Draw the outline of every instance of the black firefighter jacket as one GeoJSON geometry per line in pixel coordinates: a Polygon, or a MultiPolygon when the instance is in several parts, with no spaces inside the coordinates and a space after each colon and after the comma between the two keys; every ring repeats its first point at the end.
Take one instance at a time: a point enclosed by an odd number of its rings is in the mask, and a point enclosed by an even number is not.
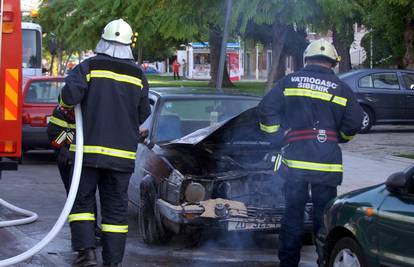
{"type": "MultiPolygon", "coordinates": [[[[68,108],[80,103],[82,108],[84,137],[84,166],[109,169],[125,172],[133,172],[139,133],[139,125],[143,123],[150,114],[150,108],[148,96],[148,83],[141,69],[133,61],[113,58],[105,55],[98,55],[85,60],[74,68],[65,79],[65,85],[62,90],[60,104],[68,108]]],[[[75,152],[75,145],[71,144],[70,150],[75,152]]]]}
{"type": "Polygon", "coordinates": [[[362,126],[363,111],[358,103],[352,90],[336,76],[332,70],[316,65],[307,65],[304,69],[286,76],[278,82],[274,88],[263,98],[259,105],[258,110],[260,122],[260,129],[268,135],[274,135],[281,131],[286,131],[282,152],[282,157],[276,160],[276,167],[281,162],[283,168],[288,174],[288,179],[297,179],[309,182],[335,186],[341,184],[343,171],[342,160],[342,154],[338,142],[349,142],[362,126]]]}

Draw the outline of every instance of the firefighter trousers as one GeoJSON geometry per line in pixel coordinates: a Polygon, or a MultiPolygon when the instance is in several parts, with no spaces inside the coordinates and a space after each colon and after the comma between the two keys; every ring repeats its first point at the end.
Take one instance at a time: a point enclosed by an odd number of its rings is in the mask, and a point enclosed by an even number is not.
{"type": "MultiPolygon", "coordinates": [[[[307,182],[296,179],[287,175],[284,186],[286,206],[282,222],[279,238],[279,253],[280,267],[293,267],[298,266],[300,259],[300,254],[304,232],[304,215],[306,202],[309,200],[309,183],[307,182]]],[[[310,184],[313,207],[313,231],[315,236],[321,227],[324,208],[329,201],[336,197],[337,193],[337,188],[333,186],[329,186],[320,184],[310,184]]]]}
{"type": "Polygon", "coordinates": [[[90,167],[83,167],[82,170],[78,193],[76,197],[74,205],[68,219],[70,224],[72,237],[72,246],[75,251],[79,251],[88,248],[95,248],[95,207],[96,203],[95,194],[98,187],[100,197],[102,221],[101,225],[102,235],[102,256],[104,264],[121,263],[123,258],[128,228],[128,201],[127,190],[131,173],[117,171],[90,167]]]}

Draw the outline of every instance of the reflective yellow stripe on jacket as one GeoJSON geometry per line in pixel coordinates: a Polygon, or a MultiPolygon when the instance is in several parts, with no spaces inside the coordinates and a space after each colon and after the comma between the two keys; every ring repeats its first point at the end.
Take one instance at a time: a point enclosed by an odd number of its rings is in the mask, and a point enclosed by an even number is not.
{"type": "Polygon", "coordinates": [[[279,169],[280,165],[280,160],[281,162],[282,158],[280,154],[278,154],[276,158],[274,168],[274,172],[275,172],[279,169]]]}
{"type": "Polygon", "coordinates": [[[283,158],[283,162],[290,168],[318,171],[327,172],[343,172],[343,168],[342,164],[332,164],[320,163],[303,161],[284,159],[283,158]]]}
{"type": "Polygon", "coordinates": [[[345,106],[347,105],[347,99],[342,97],[336,96],[335,96],[332,101],[332,102],[340,105],[345,106]]]}
{"type": "Polygon", "coordinates": [[[68,222],[81,221],[95,221],[95,214],[93,213],[73,213],[75,214],[70,214],[68,217],[68,222]]]}
{"type": "Polygon", "coordinates": [[[341,131],[340,130],[340,134],[342,138],[349,141],[353,139],[354,135],[350,135],[350,136],[347,135],[341,131]]]}
{"type": "Polygon", "coordinates": [[[275,133],[279,130],[280,126],[281,125],[267,125],[260,123],[259,122],[260,128],[261,130],[267,133],[275,133]]]}
{"type": "Polygon", "coordinates": [[[76,127],[76,125],[74,124],[70,124],[65,121],[58,118],[54,116],[51,116],[49,122],[64,128],[68,128],[75,129],[76,127]]]}
{"type": "Polygon", "coordinates": [[[343,106],[346,106],[347,103],[347,99],[343,97],[335,96],[329,93],[318,91],[308,89],[298,88],[286,88],[284,91],[284,95],[287,96],[298,96],[311,98],[316,99],[318,99],[330,102],[331,101],[336,104],[343,106]]]}
{"type": "Polygon", "coordinates": [[[128,231],[128,225],[116,225],[106,224],[102,224],[101,226],[101,230],[104,232],[121,233],[127,233],[128,231]]]}
{"type": "MultiPolygon", "coordinates": [[[[84,153],[99,154],[115,157],[116,157],[135,160],[136,156],[136,152],[134,152],[105,147],[103,146],[89,146],[85,145],[83,149],[84,149],[84,153]]],[[[70,151],[76,151],[76,145],[72,144],[70,146],[70,151]]]]}
{"type": "Polygon", "coordinates": [[[106,70],[91,70],[90,74],[86,75],[86,80],[89,82],[91,78],[103,78],[115,80],[120,82],[124,82],[136,85],[142,89],[143,87],[141,79],[138,78],[133,76],[122,74],[121,74],[106,70]]]}
{"type": "Polygon", "coordinates": [[[73,108],[74,106],[73,105],[69,105],[65,103],[64,102],[61,97],[59,103],[62,107],[69,109],[73,108]]]}

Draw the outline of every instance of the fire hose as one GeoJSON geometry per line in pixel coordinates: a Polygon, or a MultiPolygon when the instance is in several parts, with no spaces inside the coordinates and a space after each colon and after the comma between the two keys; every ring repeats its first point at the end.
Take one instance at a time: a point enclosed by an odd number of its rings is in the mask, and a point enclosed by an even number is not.
{"type": "MultiPolygon", "coordinates": [[[[16,256],[4,260],[0,260],[0,267],[7,266],[18,263],[30,258],[44,248],[49,243],[53,240],[62,228],[65,223],[74,203],[77,193],[79,185],[82,166],[83,158],[83,126],[82,115],[80,105],[76,105],[75,108],[76,134],[76,149],[73,174],[70,189],[64,206],[56,222],[53,227],[42,240],[30,249],[16,256]]],[[[14,211],[30,217],[18,220],[0,222],[0,227],[19,225],[32,222],[38,218],[36,213],[19,208],[1,199],[0,200],[0,204],[14,211]]]]}

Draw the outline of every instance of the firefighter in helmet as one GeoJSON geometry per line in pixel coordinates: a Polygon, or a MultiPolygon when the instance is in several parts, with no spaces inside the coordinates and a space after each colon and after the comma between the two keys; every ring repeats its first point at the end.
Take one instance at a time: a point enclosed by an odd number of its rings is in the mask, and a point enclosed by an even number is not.
{"type": "MultiPolygon", "coordinates": [[[[134,37],[133,32],[129,24],[121,19],[109,22],[105,27],[95,50],[97,55],[87,59],[75,67],[66,78],[61,94],[60,105],[70,109],[77,104],[81,104],[84,127],[84,159],[78,193],[73,207],[68,219],[71,229],[73,250],[78,251],[78,255],[74,262],[74,266],[97,266],[95,251],[95,193],[98,187],[100,196],[101,208],[102,254],[104,266],[121,266],[123,258],[128,228],[127,206],[128,202],[127,190],[131,174],[134,170],[137,144],[139,137],[139,127],[150,114],[150,108],[148,96],[148,83],[141,69],[135,64],[130,46],[134,37]]],[[[71,144],[69,151],[74,152],[76,148],[75,144],[71,144]]]]}
{"type": "Polygon", "coordinates": [[[271,91],[263,98],[258,107],[260,123],[259,128],[270,138],[284,130],[282,153],[277,157],[275,169],[285,180],[284,184],[286,207],[281,226],[279,252],[280,266],[298,267],[304,229],[304,213],[305,205],[309,198],[309,188],[311,192],[313,207],[313,229],[315,235],[321,226],[322,214],[325,205],[337,195],[337,186],[341,184],[343,175],[342,156],[341,150],[338,144],[350,141],[361,128],[363,113],[351,89],[335,75],[332,69],[339,60],[335,47],[328,41],[322,39],[311,42],[304,52],[304,68],[281,79],[271,91]]]}

